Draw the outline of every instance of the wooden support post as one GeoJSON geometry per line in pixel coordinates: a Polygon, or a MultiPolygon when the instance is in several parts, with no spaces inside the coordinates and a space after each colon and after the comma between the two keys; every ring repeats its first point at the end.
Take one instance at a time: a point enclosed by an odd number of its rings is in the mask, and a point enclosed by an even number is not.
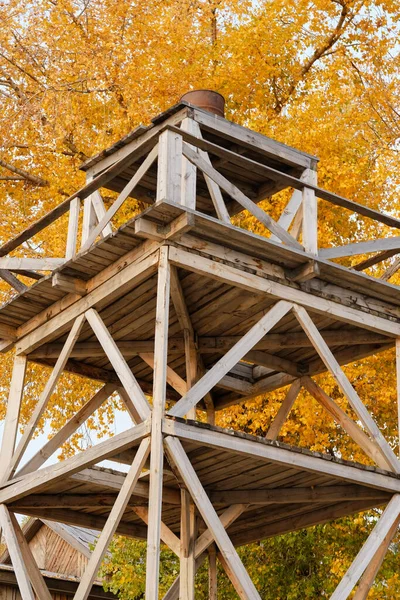
{"type": "Polygon", "coordinates": [[[174,463],[182,478],[207,526],[212,534],[223,556],[232,572],[231,576],[237,592],[242,600],[261,600],[259,595],[222,524],[184,450],[180,441],[176,438],[169,436],[165,439],[166,448],[171,459],[174,463]]]}
{"type": "MultiPolygon", "coordinates": [[[[171,298],[181,327],[183,331],[184,339],[187,391],[194,385],[197,379],[198,371],[198,360],[202,360],[198,352],[195,341],[195,333],[187,307],[176,267],[171,267],[171,298]]],[[[188,412],[187,417],[194,420],[196,419],[196,408],[192,407],[188,412]]],[[[206,405],[214,406],[211,396],[207,394],[206,405]]]]}
{"type": "Polygon", "coordinates": [[[147,438],[141,442],[129,471],[118,495],[115,503],[107,519],[106,523],[88,563],[77,590],[74,596],[74,600],[86,600],[90,593],[93,583],[109,545],[123,515],[148,456],[150,448],[150,440],[147,438]]]}
{"type": "Polygon", "coordinates": [[[168,246],[160,248],[157,293],[156,318],[155,335],[155,352],[153,400],[153,408],[151,426],[151,448],[150,471],[149,504],[149,520],[147,544],[146,573],[146,600],[158,600],[161,523],[162,495],[163,483],[163,463],[164,457],[162,424],[165,412],[167,359],[168,347],[169,304],[170,290],[170,268],[168,258],[168,246]]]}
{"type": "MultiPolygon", "coordinates": [[[[192,163],[182,156],[182,176],[181,199],[181,204],[186,207],[195,210],[196,208],[196,183],[197,169],[192,163]]],[[[197,125],[193,119],[186,117],[188,118],[183,119],[180,128],[194,135],[194,129],[197,125]]],[[[193,146],[190,147],[195,150],[193,146]]]]}
{"type": "Polygon", "coordinates": [[[1,448],[0,482],[4,480],[8,468],[11,462],[15,447],[18,430],[19,417],[23,393],[27,362],[26,356],[15,356],[9,394],[1,448]]]}
{"type": "Polygon", "coordinates": [[[93,229],[88,236],[80,251],[84,251],[90,248],[95,241],[97,236],[101,234],[106,226],[110,225],[111,220],[116,213],[128,197],[133,191],[143,176],[154,162],[157,157],[158,151],[158,146],[156,145],[150,152],[138,169],[133,177],[125,186],[119,196],[93,229]]]}
{"type": "Polygon", "coordinates": [[[364,432],[357,423],[352,420],[314,381],[308,377],[304,377],[301,381],[305,388],[324,408],[344,430],[377,465],[386,470],[391,470],[391,466],[379,448],[364,432]]]}
{"type": "Polygon", "coordinates": [[[180,600],[194,600],[195,560],[195,507],[187,490],[183,488],[181,491],[181,529],[180,538],[181,542],[180,557],[180,592],[179,596],[180,600]]]}
{"type": "Polygon", "coordinates": [[[78,429],[80,425],[90,417],[116,389],[116,384],[106,384],[73,416],[66,423],[17,473],[18,476],[32,472],[40,468],[55,451],[78,429]]]}
{"type": "Polygon", "coordinates": [[[266,435],[266,438],[270,440],[276,440],[284,423],[286,420],[300,391],[301,387],[300,379],[296,379],[290,387],[282,404],[275,418],[270,426],[266,435]]]}
{"type": "Polygon", "coordinates": [[[339,365],[322,336],[306,311],[303,307],[297,305],[293,305],[294,312],[299,322],[310,339],[325,365],[328,370],[329,370],[360,420],[385,459],[390,465],[394,472],[400,473],[400,462],[380,431],[375,422],[364,405],[339,365]]]}
{"type": "Polygon", "coordinates": [[[396,494],[391,500],[362,548],[332,595],[330,600],[346,600],[360,578],[366,569],[390,531],[394,523],[398,521],[400,513],[400,495],[396,494]]]}
{"type": "MultiPolygon", "coordinates": [[[[217,215],[220,220],[227,223],[230,223],[230,216],[225,204],[220,188],[208,175],[204,173],[205,181],[217,215]]],[[[202,139],[201,129],[197,122],[192,119],[187,119],[182,122],[182,128],[192,134],[197,138],[202,139]],[[188,126],[183,127],[184,121],[188,121],[188,126]]],[[[197,148],[198,155],[205,160],[208,165],[212,166],[208,153],[197,148]]],[[[193,146],[190,146],[191,149],[196,150],[193,146]]],[[[192,165],[192,168],[196,169],[195,165],[192,165]]],[[[187,159],[185,159],[188,163],[187,159]]]]}
{"type": "Polygon", "coordinates": [[[214,544],[208,549],[209,573],[209,600],[217,600],[218,589],[217,574],[217,550],[214,544]]]}
{"type": "Polygon", "coordinates": [[[352,600],[367,600],[368,595],[386,555],[389,547],[397,531],[399,524],[399,519],[397,519],[388,533],[385,537],[369,564],[360,580],[359,584],[352,600]]]}
{"type": "MultiPolygon", "coordinates": [[[[317,200],[315,191],[305,186],[302,193],[303,198],[302,202],[303,206],[302,235],[302,240],[305,251],[316,256],[318,253],[318,229],[317,200]]],[[[317,173],[309,168],[302,178],[306,182],[316,186],[317,182],[317,173]]]]}
{"type": "Polygon", "coordinates": [[[27,568],[24,561],[24,556],[18,539],[14,530],[8,509],[5,505],[0,505],[0,523],[11,560],[14,570],[20,594],[23,600],[35,600],[35,597],[30,580],[27,568]]]}
{"type": "MultiPolygon", "coordinates": [[[[96,214],[97,220],[99,223],[104,216],[105,216],[106,212],[103,200],[100,192],[96,189],[91,196],[94,210],[96,214]]],[[[111,223],[107,223],[104,228],[102,232],[102,236],[105,237],[113,232],[112,228],[111,223]]]]}
{"type": "Polygon", "coordinates": [[[19,293],[23,293],[28,287],[23,283],[14,275],[8,270],[4,269],[0,269],[0,278],[2,279],[10,285],[19,293]]]}
{"type": "Polygon", "coordinates": [[[206,395],[238,361],[278,322],[290,310],[292,305],[284,301],[280,301],[275,305],[227,352],[225,356],[218,361],[186,394],[169,412],[170,415],[182,417],[206,395]]]}
{"type": "MultiPolygon", "coordinates": [[[[298,232],[298,223],[301,227],[303,210],[303,192],[297,189],[294,189],[292,195],[277,222],[281,226],[288,232],[292,224],[292,234],[297,240],[298,232]]],[[[307,181],[310,177],[310,169],[305,169],[300,178],[303,181],[307,181]]],[[[271,235],[270,240],[280,243],[279,238],[274,235],[271,235]]],[[[316,175],[314,178],[316,184],[316,175]]]]}
{"type": "Polygon", "coordinates": [[[97,220],[92,201],[91,196],[87,196],[84,201],[83,214],[82,230],[81,241],[81,250],[83,249],[91,233],[94,229],[96,225],[97,220]]]}
{"type": "Polygon", "coordinates": [[[175,132],[166,129],[159,137],[158,175],[157,180],[157,194],[156,198],[157,202],[168,202],[177,204],[181,204],[182,184],[182,136],[175,132]]]}
{"type": "Polygon", "coordinates": [[[88,321],[111,363],[129,397],[141,420],[145,420],[150,414],[150,409],[146,398],[131,370],[127,364],[123,356],[98,313],[94,309],[90,309],[85,314],[88,321]]]}
{"type": "MultiPolygon", "coordinates": [[[[196,562],[195,566],[196,572],[204,562],[206,557],[206,550],[213,544],[213,536],[209,529],[205,530],[196,541],[195,550],[195,554],[196,562]]],[[[231,506],[220,515],[220,520],[224,528],[227,529],[246,509],[248,505],[246,504],[237,504],[231,506]]],[[[180,576],[178,576],[173,583],[164,597],[163,600],[178,600],[179,596],[180,576]]]]}
{"type": "Polygon", "coordinates": [[[397,398],[398,420],[398,428],[399,448],[400,446],[400,336],[396,340],[396,380],[397,398]]]}
{"type": "Polygon", "coordinates": [[[79,224],[80,201],[79,196],[70,201],[70,206],[68,228],[67,237],[66,254],[65,256],[67,261],[73,259],[75,256],[77,249],[78,230],[79,224]]]}
{"type": "Polygon", "coordinates": [[[9,517],[17,539],[28,575],[32,586],[39,600],[52,600],[52,596],[50,593],[42,575],[38,567],[29,545],[14,514],[9,511],[9,517]]]}
{"type": "Polygon", "coordinates": [[[75,321],[64,345],[59,357],[40,397],[29,421],[25,428],[24,433],[18,444],[14,454],[8,466],[7,473],[7,478],[11,477],[15,472],[38,424],[45,410],[49,400],[61,376],[72,349],[75,343],[78,338],[84,322],[85,317],[81,314],[75,321]]]}

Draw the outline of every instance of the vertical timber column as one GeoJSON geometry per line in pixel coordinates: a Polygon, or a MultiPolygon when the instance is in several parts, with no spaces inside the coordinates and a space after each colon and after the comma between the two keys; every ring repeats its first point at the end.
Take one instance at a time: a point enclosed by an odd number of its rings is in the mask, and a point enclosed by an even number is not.
{"type": "Polygon", "coordinates": [[[180,535],[181,539],[180,550],[180,587],[179,600],[194,600],[195,566],[195,548],[196,526],[195,506],[188,491],[184,487],[181,491],[181,531],[180,535]]]}
{"type": "MultiPolygon", "coordinates": [[[[197,169],[189,160],[182,156],[182,175],[181,198],[181,204],[186,207],[195,210],[196,206],[196,183],[197,169]]],[[[186,117],[181,124],[181,129],[190,133],[196,136],[196,124],[193,119],[186,117]]],[[[195,146],[190,146],[195,152],[196,150],[195,146]]]]}
{"type": "Polygon", "coordinates": [[[5,421],[1,449],[0,481],[2,481],[8,471],[15,448],[16,439],[18,430],[18,425],[25,378],[27,362],[26,356],[15,356],[12,374],[5,421]]]}
{"type": "MultiPolygon", "coordinates": [[[[304,187],[302,195],[303,210],[302,231],[302,242],[306,252],[310,254],[317,255],[318,253],[318,226],[317,203],[317,199],[314,191],[306,187],[304,187]]],[[[304,173],[302,177],[304,181],[313,185],[317,185],[317,174],[315,170],[307,169],[304,173]]]]}
{"type": "Polygon", "coordinates": [[[177,204],[181,204],[182,186],[182,164],[183,160],[182,147],[182,136],[169,130],[166,130],[159,136],[158,159],[157,192],[156,197],[156,202],[168,202],[177,204]]]}
{"type": "Polygon", "coordinates": [[[168,245],[160,249],[157,292],[154,363],[153,404],[151,434],[150,479],[149,494],[149,519],[147,545],[146,572],[146,600],[158,600],[161,522],[163,475],[163,461],[164,457],[163,448],[162,423],[165,414],[168,338],[169,305],[170,287],[170,268],[168,260],[168,245]]]}
{"type": "MultiPolygon", "coordinates": [[[[398,418],[398,428],[399,446],[400,448],[400,338],[396,338],[396,374],[397,396],[398,418]]],[[[399,452],[400,454],[400,449],[399,452]]]]}
{"type": "Polygon", "coordinates": [[[212,544],[208,550],[209,566],[209,600],[217,600],[217,585],[218,587],[217,578],[217,549],[215,545],[216,544],[212,544]]]}

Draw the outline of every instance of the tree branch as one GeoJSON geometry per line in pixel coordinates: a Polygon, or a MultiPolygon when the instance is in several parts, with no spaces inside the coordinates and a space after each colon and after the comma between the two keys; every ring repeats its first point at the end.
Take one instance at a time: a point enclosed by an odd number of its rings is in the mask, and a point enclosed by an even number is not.
{"type": "Polygon", "coordinates": [[[21,177],[25,180],[36,185],[44,187],[48,185],[48,181],[35,175],[33,175],[6,162],[0,159],[0,166],[12,172],[21,177]]]}

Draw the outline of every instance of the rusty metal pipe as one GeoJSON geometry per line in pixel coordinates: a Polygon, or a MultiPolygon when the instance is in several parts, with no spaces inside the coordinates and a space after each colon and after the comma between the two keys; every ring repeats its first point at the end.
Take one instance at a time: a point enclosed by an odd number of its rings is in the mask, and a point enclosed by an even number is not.
{"type": "Polygon", "coordinates": [[[224,117],[225,98],[221,94],[215,91],[205,89],[203,90],[195,90],[187,92],[181,97],[181,101],[184,101],[222,117],[224,117]]]}

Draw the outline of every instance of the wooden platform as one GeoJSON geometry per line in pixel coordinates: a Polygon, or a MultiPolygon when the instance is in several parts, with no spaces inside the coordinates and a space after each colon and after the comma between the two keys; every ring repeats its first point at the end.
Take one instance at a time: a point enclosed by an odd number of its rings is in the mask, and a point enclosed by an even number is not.
{"type": "MultiPolygon", "coordinates": [[[[220,516],[233,504],[246,504],[246,509],[227,530],[234,544],[239,545],[324,522],[387,503],[393,493],[400,492],[400,477],[378,468],[365,466],[318,453],[196,422],[166,419],[165,431],[178,436],[204,488],[220,516]]],[[[20,513],[92,528],[102,528],[125,478],[125,473],[98,467],[93,467],[49,486],[38,495],[30,494],[10,504],[9,508],[20,513]]],[[[134,509],[147,506],[149,490],[149,471],[144,471],[121,521],[118,532],[145,540],[148,530],[134,509]]],[[[178,537],[180,533],[180,488],[174,475],[166,464],[164,478],[162,520],[178,537]]],[[[127,450],[117,459],[130,464],[135,452],[127,450]]],[[[206,529],[204,522],[199,533],[206,529]]]]}
{"type": "MultiPolygon", "coordinates": [[[[315,258],[320,270],[319,276],[300,284],[291,279],[292,272],[305,264],[306,258],[303,253],[193,211],[164,203],[154,206],[57,270],[60,274],[86,281],[100,276],[110,268],[123,267],[125,254],[146,248],[143,233],[136,229],[143,219],[164,229],[182,223],[173,238],[159,241],[192,255],[187,268],[179,268],[179,275],[190,315],[198,336],[199,347],[206,367],[210,367],[241,336],[245,333],[276,300],[277,293],[263,294],[240,283],[223,281],[219,275],[199,273],[194,260],[200,256],[234,268],[239,272],[249,273],[279,286],[283,296],[300,291],[308,295],[317,325],[342,365],[393,346],[396,331],[400,329],[400,296],[398,287],[337,265],[329,261],[315,258]],[[386,320],[383,330],[371,332],[368,319],[363,322],[363,314],[386,320]],[[327,314],[324,299],[343,308],[343,317],[327,314]],[[349,321],[346,306],[359,315],[358,323],[349,321]]],[[[217,391],[217,408],[251,395],[257,380],[271,377],[271,386],[266,385],[262,388],[267,391],[286,384],[299,375],[320,373],[326,368],[293,315],[288,315],[256,349],[275,355],[275,360],[263,361],[263,354],[254,354],[247,363],[242,362],[230,374],[238,385],[230,386],[229,377],[222,381],[217,391]],[[283,372],[287,375],[278,380],[272,376],[283,372]]],[[[153,352],[157,275],[155,270],[146,279],[128,289],[122,288],[101,304],[97,304],[97,308],[136,376],[147,391],[152,389],[152,369],[137,356],[141,352],[153,352]]],[[[42,279],[0,309],[0,323],[19,328],[22,333],[50,320],[54,311],[54,303],[66,306],[71,302],[71,295],[52,286],[53,275],[42,279]]],[[[90,328],[87,324],[82,330],[67,367],[70,371],[107,382],[118,382],[113,369],[90,328]]],[[[173,307],[171,307],[169,331],[170,341],[169,364],[180,376],[184,376],[185,358],[181,329],[173,307]]],[[[67,336],[53,335],[47,343],[36,344],[28,358],[44,364],[53,365],[67,336]]],[[[170,400],[177,399],[176,392],[169,387],[170,400]]]]}

